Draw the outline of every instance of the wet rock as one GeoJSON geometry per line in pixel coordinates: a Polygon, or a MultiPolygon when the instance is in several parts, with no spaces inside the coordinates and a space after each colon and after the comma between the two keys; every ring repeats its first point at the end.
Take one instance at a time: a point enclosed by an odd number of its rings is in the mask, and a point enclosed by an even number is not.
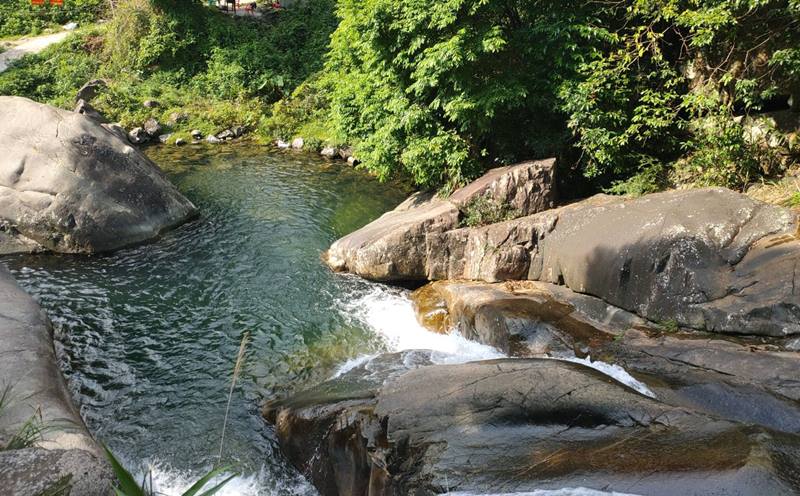
{"type": "Polygon", "coordinates": [[[208,135],[206,138],[206,142],[212,144],[217,144],[223,142],[219,138],[213,135],[208,135]]]}
{"type": "Polygon", "coordinates": [[[355,166],[359,164],[361,162],[353,156],[351,156],[347,158],[347,161],[348,165],[353,166],[355,166]]]}
{"type": "Polygon", "coordinates": [[[75,99],[76,103],[82,100],[89,102],[93,99],[103,90],[107,88],[107,83],[101,79],[94,79],[84,84],[78,91],[75,99]]]}
{"type": "Polygon", "coordinates": [[[203,133],[199,130],[195,129],[190,132],[192,138],[194,139],[198,139],[198,140],[203,138],[203,133]]]}
{"type": "Polygon", "coordinates": [[[277,140],[276,143],[275,143],[278,149],[286,149],[290,148],[291,145],[288,143],[282,140],[277,140]]]}
{"type": "MultiPolygon", "coordinates": [[[[779,336],[800,334],[800,301],[794,290],[798,283],[794,268],[800,258],[800,242],[796,237],[796,215],[789,210],[765,204],[724,188],[662,192],[631,200],[601,195],[577,203],[508,221],[475,228],[447,227],[415,238],[415,243],[424,241],[425,251],[400,245],[390,248],[367,241],[357,248],[368,253],[376,264],[394,260],[393,249],[404,256],[416,254],[418,260],[403,263],[413,271],[380,272],[362,255],[358,265],[347,262],[358,255],[340,248],[352,248],[347,238],[360,238],[358,231],[331,245],[335,267],[380,281],[385,272],[392,279],[434,280],[453,279],[480,280],[490,282],[525,279],[564,285],[574,291],[599,297],[609,303],[653,321],[675,321],[678,325],[717,332],[779,336]]],[[[373,232],[381,223],[381,218],[362,229],[373,232]]]]}
{"type": "Polygon", "coordinates": [[[247,128],[244,126],[234,126],[231,130],[235,138],[239,138],[243,136],[247,132],[247,128]]]}
{"type": "Polygon", "coordinates": [[[181,138],[177,138],[175,141],[175,145],[178,146],[182,146],[187,144],[187,142],[185,139],[181,138]]]}
{"type": "Polygon", "coordinates": [[[348,147],[343,147],[338,150],[338,156],[343,160],[348,161],[353,155],[353,153],[352,148],[348,147]]]}
{"type": "Polygon", "coordinates": [[[336,148],[327,146],[325,148],[324,146],[320,152],[320,155],[326,158],[331,159],[335,158],[338,154],[338,150],[336,148]]]}
{"type": "Polygon", "coordinates": [[[88,253],[111,250],[153,238],[163,231],[182,223],[196,212],[195,206],[181,195],[152,161],[92,120],[84,116],[16,97],[0,97],[0,145],[4,152],[0,159],[0,224],[52,251],[72,253],[88,253]],[[29,129],[37,129],[37,134],[32,135],[29,129]],[[39,136],[49,136],[43,141],[39,136]]]}
{"type": "MultiPolygon", "coordinates": [[[[461,215],[457,203],[429,194],[417,193],[397,207],[361,229],[344,237],[333,244],[327,252],[326,261],[333,270],[353,272],[367,278],[386,281],[411,280],[425,280],[429,273],[429,266],[435,260],[450,259],[428,251],[428,238],[457,229],[461,215]]],[[[521,188],[531,196],[544,195],[544,199],[538,200],[531,198],[519,204],[520,207],[533,208],[549,204],[552,194],[545,191],[547,185],[552,184],[553,160],[529,162],[488,172],[483,178],[478,180],[479,187],[467,187],[468,191],[458,190],[450,197],[456,199],[459,204],[466,204],[478,196],[497,195],[497,201],[517,198],[516,188],[521,188]],[[535,187],[516,179],[529,176],[538,178],[549,177],[535,187]]]]}
{"type": "Polygon", "coordinates": [[[419,289],[412,294],[418,318],[424,326],[436,332],[446,332],[453,328],[469,339],[498,348],[502,352],[516,356],[566,355],[583,354],[582,350],[597,349],[631,329],[648,329],[652,326],[643,319],[629,312],[612,306],[597,298],[573,292],[563,286],[531,281],[520,281],[492,284],[463,281],[437,281],[419,289]]]}
{"type": "Polygon", "coordinates": [[[538,282],[522,281],[492,284],[457,281],[438,281],[422,287],[412,295],[419,319],[424,325],[438,331],[456,329],[467,338],[496,347],[513,356],[588,356],[620,365],[646,383],[662,402],[701,411],[731,420],[760,425],[785,432],[800,433],[800,354],[788,352],[770,344],[754,344],[716,338],[711,334],[687,333],[678,331],[666,332],[634,315],[591,296],[575,293],[561,286],[538,282]]]}
{"type": "Polygon", "coordinates": [[[149,141],[150,137],[145,131],[142,127],[137,127],[128,132],[128,139],[130,143],[136,145],[145,143],[149,141]]]}
{"type": "Polygon", "coordinates": [[[229,129],[226,129],[215,136],[221,140],[228,140],[232,139],[236,136],[235,135],[233,131],[229,129]]]}
{"type": "Polygon", "coordinates": [[[291,143],[291,148],[294,149],[299,150],[303,148],[305,144],[304,139],[299,137],[294,139],[291,143]]]}
{"type": "Polygon", "coordinates": [[[163,128],[159,122],[154,118],[149,118],[144,124],[143,128],[147,135],[152,138],[157,137],[162,134],[163,128]]]}
{"type": "Polygon", "coordinates": [[[163,134],[158,136],[158,139],[160,143],[165,144],[167,143],[172,135],[172,134],[167,133],[169,134],[163,134]]]}
{"type": "Polygon", "coordinates": [[[797,471],[800,442],[796,436],[742,426],[686,409],[669,406],[638,394],[594,370],[580,365],[556,360],[519,360],[484,361],[460,365],[423,366],[385,379],[380,387],[361,384],[346,375],[282,402],[272,402],[264,413],[275,425],[281,447],[291,462],[309,476],[322,495],[429,495],[460,491],[475,493],[518,492],[578,486],[640,494],[791,494],[798,489],[797,471]]]}

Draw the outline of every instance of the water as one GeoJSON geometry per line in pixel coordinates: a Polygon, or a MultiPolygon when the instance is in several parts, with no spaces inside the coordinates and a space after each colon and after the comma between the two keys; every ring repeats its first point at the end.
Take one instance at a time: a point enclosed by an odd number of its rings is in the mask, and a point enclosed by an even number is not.
{"type": "Polygon", "coordinates": [[[155,242],[104,256],[85,257],[46,255],[10,257],[4,260],[23,286],[40,301],[55,323],[62,368],[89,429],[131,465],[149,464],[162,491],[173,494],[215,463],[232,368],[242,335],[250,331],[252,339],[240,383],[234,394],[222,462],[235,464],[243,474],[228,487],[227,494],[314,494],[280,454],[274,436],[258,414],[260,401],[326,378],[348,360],[389,347],[366,321],[371,313],[354,304],[363,298],[408,303],[401,293],[350,277],[331,274],[320,261],[320,254],[334,239],[363,225],[402,201],[408,192],[400,185],[383,185],[344,165],[299,155],[266,153],[263,149],[219,148],[217,152],[181,149],[179,157],[163,151],[154,157],[202,213],[201,218],[163,236],[155,242]]]}
{"type": "MultiPolygon", "coordinates": [[[[265,399],[284,394],[344,372],[383,351],[430,349],[437,364],[503,357],[497,350],[467,340],[457,334],[441,335],[428,332],[417,323],[407,291],[367,282],[352,276],[332,274],[320,261],[321,252],[339,237],[366,224],[404,199],[408,191],[399,184],[383,185],[344,165],[295,154],[271,154],[259,148],[219,147],[215,149],[161,149],[154,156],[185,195],[199,207],[201,217],[151,243],[102,256],[86,257],[46,255],[8,257],[4,260],[21,284],[40,301],[54,322],[61,367],[89,429],[135,470],[150,472],[157,489],[165,495],[179,494],[215,464],[232,370],[242,335],[250,332],[251,339],[244,368],[233,397],[221,464],[233,464],[241,474],[223,489],[222,495],[310,495],[316,493],[281,455],[271,429],[262,420],[257,406],[265,399]]],[[[622,370],[595,362],[594,367],[635,388],[639,385],[622,370]]]]}

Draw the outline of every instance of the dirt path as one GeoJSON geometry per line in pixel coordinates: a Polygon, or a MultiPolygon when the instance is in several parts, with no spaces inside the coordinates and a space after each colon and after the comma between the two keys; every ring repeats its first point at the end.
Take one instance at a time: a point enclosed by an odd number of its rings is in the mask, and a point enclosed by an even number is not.
{"type": "Polygon", "coordinates": [[[50,45],[61,41],[69,35],[70,31],[64,31],[53,34],[29,38],[24,38],[15,42],[9,49],[0,54],[0,72],[6,71],[9,63],[25,55],[40,52],[50,45]]]}

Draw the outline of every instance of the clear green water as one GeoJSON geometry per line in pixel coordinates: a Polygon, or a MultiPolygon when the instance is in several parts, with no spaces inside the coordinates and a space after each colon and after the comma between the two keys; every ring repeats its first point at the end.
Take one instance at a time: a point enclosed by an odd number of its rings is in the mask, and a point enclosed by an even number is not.
{"type": "Polygon", "coordinates": [[[258,414],[261,400],[327,377],[343,361],[381,347],[372,331],[342,311],[342,303],[375,290],[374,286],[354,278],[331,274],[320,261],[320,254],[336,238],[359,227],[401,202],[407,192],[401,186],[381,184],[345,165],[292,154],[272,154],[259,147],[237,148],[157,150],[151,154],[202,213],[201,217],[154,242],[105,256],[83,257],[48,255],[10,257],[4,260],[23,286],[38,298],[56,325],[62,367],[91,432],[130,462],[152,462],[155,476],[170,493],[216,461],[229,381],[239,343],[245,331],[252,335],[244,371],[233,397],[222,462],[235,464],[244,473],[229,490],[228,494],[299,494],[314,493],[279,454],[274,436],[258,414]]]}

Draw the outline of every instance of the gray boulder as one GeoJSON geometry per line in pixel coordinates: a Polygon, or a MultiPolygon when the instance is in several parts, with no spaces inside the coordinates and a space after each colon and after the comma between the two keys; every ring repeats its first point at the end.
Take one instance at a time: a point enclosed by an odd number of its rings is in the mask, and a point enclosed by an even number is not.
{"type": "Polygon", "coordinates": [[[127,134],[128,140],[131,144],[137,145],[145,143],[150,140],[150,136],[148,135],[142,127],[136,127],[127,134]]]}
{"type": "Polygon", "coordinates": [[[442,199],[431,194],[417,193],[397,207],[361,229],[338,240],[330,248],[325,257],[329,266],[336,271],[349,271],[367,278],[386,281],[411,280],[425,280],[429,274],[429,266],[448,257],[428,252],[427,245],[428,238],[458,229],[461,216],[459,206],[468,204],[477,197],[487,197],[498,202],[512,201],[522,216],[552,206],[553,194],[548,187],[553,184],[554,160],[551,159],[492,170],[473,184],[455,192],[449,199],[442,199]],[[532,178],[526,182],[519,178],[532,178]]]}
{"type": "Polygon", "coordinates": [[[325,158],[332,159],[338,156],[338,151],[335,147],[325,146],[327,147],[323,147],[319,154],[325,158]]]}
{"type": "Polygon", "coordinates": [[[213,135],[208,135],[206,138],[206,142],[211,144],[215,144],[220,143],[223,141],[217,137],[213,135]]]}
{"type": "Polygon", "coordinates": [[[601,490],[650,495],[794,494],[800,484],[796,477],[800,442],[796,436],[740,425],[687,409],[669,406],[639,394],[592,369],[577,364],[553,360],[516,360],[483,361],[460,365],[418,366],[404,373],[394,370],[377,386],[375,376],[382,373],[356,370],[286,400],[269,403],[263,413],[275,426],[281,448],[292,463],[310,478],[322,495],[430,495],[461,491],[475,494],[520,492],[578,486],[601,490]]]}
{"type": "Polygon", "coordinates": [[[84,116],[16,97],[0,97],[0,142],[4,151],[0,159],[0,208],[0,220],[7,234],[33,240],[43,248],[58,252],[87,253],[111,250],[148,240],[185,221],[196,213],[195,206],[180,194],[153,162],[94,121],[84,116]],[[31,134],[29,129],[37,129],[37,134],[31,134]]]}
{"type": "MultiPolygon", "coordinates": [[[[475,228],[445,228],[427,231],[413,240],[426,246],[412,249],[402,244],[380,244],[378,236],[364,237],[364,232],[375,232],[383,218],[333,244],[328,259],[334,269],[351,271],[368,278],[383,280],[427,280],[464,279],[490,282],[525,279],[564,285],[576,292],[588,294],[653,321],[675,321],[678,325],[717,332],[783,336],[800,333],[800,299],[794,289],[797,285],[795,266],[800,260],[800,242],[796,237],[796,215],[790,210],[762,203],[723,188],[663,192],[633,199],[600,195],[578,203],[503,222],[475,228]],[[390,272],[373,269],[395,260],[395,253],[401,257],[415,256],[390,272]]],[[[404,214],[410,218],[426,215],[423,209],[412,209],[404,214]]],[[[389,239],[398,233],[388,224],[381,237],[389,239]]]]}
{"type": "Polygon", "coordinates": [[[96,97],[98,93],[107,87],[107,83],[101,79],[94,79],[84,84],[78,91],[75,98],[76,102],[82,100],[89,102],[96,97]]]}
{"type": "Polygon", "coordinates": [[[143,126],[144,131],[149,137],[153,138],[157,137],[162,134],[163,128],[159,122],[154,118],[150,118],[146,120],[143,126]]]}
{"type": "Polygon", "coordinates": [[[233,131],[229,129],[226,129],[215,136],[221,140],[229,140],[234,138],[235,136],[233,131]]]}

